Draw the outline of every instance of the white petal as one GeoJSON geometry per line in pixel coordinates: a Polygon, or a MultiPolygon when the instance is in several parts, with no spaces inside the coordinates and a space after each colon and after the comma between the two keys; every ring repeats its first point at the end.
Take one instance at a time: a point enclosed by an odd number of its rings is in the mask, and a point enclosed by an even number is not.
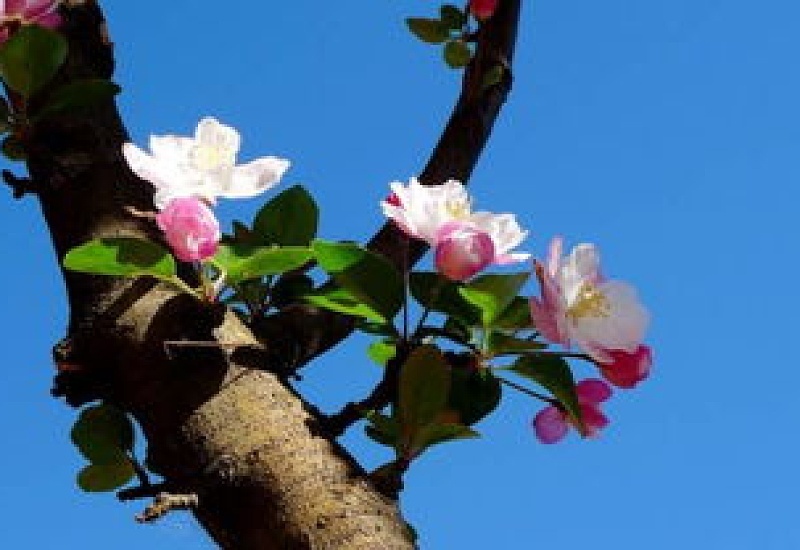
{"type": "Polygon", "coordinates": [[[275,157],[264,157],[245,164],[233,167],[230,181],[226,188],[219,191],[218,196],[229,198],[243,198],[255,196],[276,185],[291,164],[288,160],[275,157]]]}
{"type": "Polygon", "coordinates": [[[237,130],[232,127],[220,123],[217,119],[210,117],[204,117],[198,124],[195,134],[195,139],[198,144],[219,148],[229,149],[235,154],[239,152],[241,138],[237,130]]]}
{"type": "Polygon", "coordinates": [[[170,163],[178,165],[187,165],[189,153],[194,144],[194,140],[187,137],[168,135],[164,136],[151,136],[149,140],[149,144],[152,155],[160,161],[166,163],[170,163]]]}
{"type": "Polygon", "coordinates": [[[166,185],[169,174],[163,165],[155,158],[149,155],[132,143],[124,143],[122,149],[123,155],[130,169],[139,177],[150,182],[157,187],[166,185]]]}
{"type": "Polygon", "coordinates": [[[649,314],[639,301],[635,289],[628,284],[618,281],[608,281],[599,286],[598,290],[605,296],[609,308],[608,315],[595,317],[589,316],[580,317],[573,322],[574,337],[576,341],[587,340],[595,343],[603,348],[624,350],[630,352],[635,351],[642,341],[649,322],[649,314]]]}

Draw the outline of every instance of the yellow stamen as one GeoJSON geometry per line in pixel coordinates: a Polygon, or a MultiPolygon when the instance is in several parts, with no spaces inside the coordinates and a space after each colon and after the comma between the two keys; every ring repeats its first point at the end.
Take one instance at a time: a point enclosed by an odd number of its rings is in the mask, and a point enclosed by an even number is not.
{"type": "Polygon", "coordinates": [[[567,316],[576,319],[590,317],[608,317],[610,314],[610,305],[606,296],[595,286],[584,282],[574,302],[567,310],[567,316]]]}

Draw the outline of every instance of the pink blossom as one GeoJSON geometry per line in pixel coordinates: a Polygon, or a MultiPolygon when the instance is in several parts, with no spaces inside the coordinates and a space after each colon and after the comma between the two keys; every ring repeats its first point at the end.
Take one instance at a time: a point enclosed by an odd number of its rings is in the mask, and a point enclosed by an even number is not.
{"type": "MultiPolygon", "coordinates": [[[[611,397],[612,391],[608,384],[598,379],[586,379],[576,384],[576,391],[581,412],[584,428],[581,434],[585,437],[596,437],[601,429],[608,425],[609,421],[600,408],[600,404],[611,397]]],[[[536,436],[542,443],[551,444],[558,442],[565,437],[571,425],[577,430],[578,426],[561,407],[551,405],[538,412],[533,421],[533,426],[536,436]]]]}
{"type": "Polygon", "coordinates": [[[487,233],[468,224],[457,222],[451,222],[441,227],[437,235],[437,242],[435,250],[435,262],[438,271],[451,280],[462,281],[470,278],[492,263],[495,257],[495,251],[493,241],[487,233]]]}
{"type": "Polygon", "coordinates": [[[20,25],[36,24],[48,28],[55,28],[59,26],[62,20],[57,11],[60,0],[0,0],[0,43],[5,42],[20,25]]]}
{"type": "Polygon", "coordinates": [[[631,353],[621,350],[609,350],[608,353],[612,361],[607,363],[597,363],[601,373],[605,379],[615,386],[622,388],[631,388],[648,377],[653,361],[651,347],[644,345],[640,345],[635,351],[631,353]]]}
{"type": "Polygon", "coordinates": [[[221,234],[218,222],[212,210],[202,201],[194,197],[178,197],[170,200],[156,216],[157,225],[164,233],[167,241],[177,258],[186,262],[191,262],[204,260],[214,255],[217,249],[221,234]]]}
{"type": "Polygon", "coordinates": [[[533,297],[530,301],[532,319],[539,332],[551,342],[567,346],[576,345],[599,363],[612,363],[614,359],[611,354],[615,350],[633,354],[641,345],[649,320],[649,313],[640,303],[635,289],[624,282],[606,279],[601,275],[599,265],[599,253],[593,244],[581,244],[575,247],[567,257],[562,258],[562,240],[556,237],[551,243],[547,264],[536,261],[535,268],[541,289],[541,298],[533,297]]]}
{"type": "Polygon", "coordinates": [[[499,0],[469,0],[469,10],[476,18],[482,20],[490,18],[494,13],[497,7],[499,0]]]}

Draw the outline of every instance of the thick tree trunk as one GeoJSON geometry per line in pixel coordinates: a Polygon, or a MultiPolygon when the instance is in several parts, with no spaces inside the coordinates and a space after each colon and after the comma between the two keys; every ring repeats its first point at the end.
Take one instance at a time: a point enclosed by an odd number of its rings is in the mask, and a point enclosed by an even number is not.
{"type": "MultiPolygon", "coordinates": [[[[395,502],[378,493],[357,463],[340,445],[318,433],[313,415],[298,396],[270,370],[281,371],[282,349],[276,345],[260,358],[257,370],[247,354],[227,353],[225,347],[185,347],[166,353],[164,341],[184,340],[257,345],[254,334],[229,311],[200,304],[188,296],[147,279],[133,281],[64,272],[71,310],[69,334],[59,352],[61,358],[82,370],[59,376],[59,388],[74,404],[92,398],[110,399],[132,413],[142,426],[149,443],[152,464],[174,488],[199,495],[198,519],[221,547],[241,549],[408,549],[414,546],[395,502]],[[265,356],[276,364],[264,364],[265,356]]],[[[128,206],[144,212],[152,209],[151,188],[128,171],[119,148],[128,137],[114,105],[108,105],[42,122],[30,136],[28,165],[59,259],[71,248],[92,238],[125,235],[159,239],[153,223],[131,214],[128,206]]],[[[486,95],[470,78],[443,141],[425,173],[428,182],[447,177],[468,177],[508,90],[507,84],[486,95]]],[[[94,76],[111,77],[114,60],[99,7],[90,1],[63,6],[71,52],[61,80],[94,76]]],[[[349,322],[297,307],[277,317],[263,334],[279,329],[293,336],[293,346],[302,346],[302,363],[329,348],[349,333],[349,322]]],[[[519,9],[519,0],[502,1],[496,33],[503,43],[490,42],[493,52],[510,61],[519,9]]],[[[385,229],[377,239],[377,248],[390,255],[385,229]]]]}

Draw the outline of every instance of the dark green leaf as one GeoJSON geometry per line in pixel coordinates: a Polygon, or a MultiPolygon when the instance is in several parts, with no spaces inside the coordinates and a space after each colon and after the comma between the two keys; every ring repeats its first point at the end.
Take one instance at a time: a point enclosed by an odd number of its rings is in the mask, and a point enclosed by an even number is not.
{"type": "Polygon", "coordinates": [[[517,296],[512,301],[496,319],[493,323],[493,328],[506,329],[532,329],[533,327],[530,312],[530,304],[528,299],[523,297],[517,296]]]}
{"type": "Polygon", "coordinates": [[[388,321],[381,313],[373,309],[348,292],[347,290],[339,288],[332,288],[328,289],[319,289],[313,292],[304,295],[303,300],[320,308],[348,315],[365,319],[372,322],[384,324],[388,321]]]}
{"type": "Polygon", "coordinates": [[[540,350],[548,347],[544,343],[524,338],[520,338],[496,331],[490,331],[487,335],[486,347],[488,352],[494,356],[502,354],[521,353],[540,350]]]}
{"type": "Polygon", "coordinates": [[[438,19],[418,18],[412,17],[406,19],[407,26],[414,35],[421,40],[427,43],[436,44],[443,43],[449,38],[450,34],[448,26],[438,19]]]}
{"type": "Polygon", "coordinates": [[[472,52],[469,46],[463,41],[459,39],[448,41],[445,45],[443,52],[444,59],[447,65],[451,68],[461,68],[469,64],[472,56],[472,52]]]}
{"type": "Polygon", "coordinates": [[[66,59],[67,51],[67,40],[57,32],[34,25],[23,25],[0,49],[0,74],[7,85],[12,89],[25,97],[29,97],[49,82],[53,77],[66,59]]]}
{"type": "Polygon", "coordinates": [[[309,261],[313,256],[312,250],[304,247],[262,247],[244,244],[221,244],[211,262],[225,273],[226,281],[232,284],[249,279],[256,279],[268,275],[279,274],[300,267],[309,261]]]}
{"type": "Polygon", "coordinates": [[[282,192],[266,204],[256,215],[253,226],[253,232],[262,244],[275,244],[283,246],[308,246],[316,235],[318,224],[318,208],[313,198],[302,186],[296,185],[282,192]]]}
{"type": "Polygon", "coordinates": [[[470,326],[480,324],[480,311],[466,300],[459,292],[461,284],[449,280],[434,272],[415,272],[410,274],[410,288],[412,296],[422,305],[434,311],[441,312],[453,317],[470,326]]]}
{"type": "Polygon", "coordinates": [[[554,355],[536,354],[531,354],[517,358],[512,367],[512,371],[536,382],[549,391],[563,405],[570,416],[582,426],[580,409],[575,386],[575,381],[568,363],[562,358],[554,355]]]}
{"type": "Polygon", "coordinates": [[[456,31],[461,30],[467,21],[467,15],[454,5],[450,4],[446,4],[440,7],[440,12],[441,22],[450,29],[456,31]]]}
{"type": "Polygon", "coordinates": [[[442,330],[449,335],[449,338],[464,345],[469,345],[472,340],[472,334],[469,327],[454,317],[448,317],[444,325],[442,330]]]}
{"type": "Polygon", "coordinates": [[[395,447],[397,444],[399,433],[399,427],[396,420],[381,413],[376,411],[369,411],[364,415],[369,423],[365,428],[365,432],[370,438],[379,443],[386,446],[395,447]]]}
{"type": "Polygon", "coordinates": [[[477,438],[481,436],[477,432],[466,426],[460,424],[440,423],[431,423],[421,428],[415,435],[411,451],[414,454],[418,454],[422,451],[434,445],[450,441],[477,438]]]}
{"type": "Polygon", "coordinates": [[[173,257],[162,247],[150,241],[127,237],[97,239],[72,249],[66,255],[63,261],[64,267],[70,270],[97,274],[133,277],[147,275],[166,280],[173,280],[176,276],[176,266],[173,257]]]}
{"type": "Polygon", "coordinates": [[[35,114],[39,119],[57,113],[94,107],[113,98],[121,89],[118,85],[108,80],[100,78],[93,78],[84,80],[74,81],[55,90],[48,99],[46,104],[35,114]]]}
{"type": "Polygon", "coordinates": [[[292,274],[288,276],[281,277],[272,289],[271,298],[271,304],[278,309],[285,307],[290,304],[301,300],[303,296],[312,291],[314,285],[313,281],[309,276],[302,274],[292,274]]]}
{"type": "Polygon", "coordinates": [[[461,423],[468,425],[472,425],[484,418],[496,409],[500,402],[502,394],[500,382],[490,371],[483,369],[474,369],[454,368],[451,372],[452,381],[448,403],[448,408],[457,412],[461,423]]]}
{"type": "Polygon", "coordinates": [[[126,461],[126,452],[132,450],[134,442],[134,431],[131,421],[125,413],[113,406],[106,404],[102,404],[84,409],[71,430],[71,440],[86,459],[93,464],[111,464],[126,461]]]}
{"type": "Polygon", "coordinates": [[[435,346],[425,345],[414,350],[402,366],[399,379],[399,393],[398,406],[400,423],[404,439],[410,442],[416,439],[416,433],[425,426],[434,422],[446,406],[450,384],[450,369],[444,356],[435,346]]]}
{"type": "Polygon", "coordinates": [[[113,491],[127,484],[134,477],[135,472],[130,462],[126,461],[112,464],[92,464],[85,467],[78,475],[77,482],[80,488],[86,492],[106,492],[113,491]]]}
{"type": "Polygon", "coordinates": [[[383,257],[351,243],[338,243],[316,240],[312,246],[321,268],[328,272],[339,285],[372,309],[378,312],[387,320],[393,319],[402,305],[404,295],[403,282],[399,273],[383,257]]]}
{"type": "Polygon", "coordinates": [[[8,135],[3,139],[2,146],[2,153],[9,159],[15,161],[24,161],[27,157],[25,146],[21,140],[14,135],[8,135]]]}
{"type": "Polygon", "coordinates": [[[529,277],[529,272],[511,274],[492,274],[480,276],[467,284],[459,290],[464,299],[480,310],[482,323],[486,327],[491,327],[499,316],[512,302],[529,277]]]}

